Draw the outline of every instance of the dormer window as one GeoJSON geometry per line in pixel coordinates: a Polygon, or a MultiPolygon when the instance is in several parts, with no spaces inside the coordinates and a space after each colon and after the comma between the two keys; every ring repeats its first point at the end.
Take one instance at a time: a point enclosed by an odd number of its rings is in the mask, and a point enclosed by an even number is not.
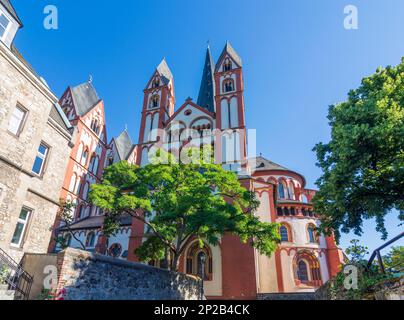
{"type": "Polygon", "coordinates": [[[223,67],[224,71],[230,71],[232,68],[232,64],[230,60],[228,58],[224,63],[223,67]]]}
{"type": "Polygon", "coordinates": [[[4,40],[6,36],[8,29],[8,28],[10,24],[10,20],[1,12],[0,13],[0,40],[4,40]]]}

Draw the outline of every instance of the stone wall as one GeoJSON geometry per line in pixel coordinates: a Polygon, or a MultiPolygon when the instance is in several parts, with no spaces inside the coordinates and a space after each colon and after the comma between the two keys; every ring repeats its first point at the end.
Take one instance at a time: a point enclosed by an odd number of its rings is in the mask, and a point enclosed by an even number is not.
{"type": "MultiPolygon", "coordinates": [[[[361,299],[366,300],[404,300],[404,277],[399,278],[394,278],[387,280],[381,282],[368,290],[369,292],[361,299]]],[[[343,291],[337,294],[333,293],[332,290],[333,283],[330,281],[321,286],[316,292],[315,295],[315,300],[348,300],[347,293],[343,291]]]]}
{"type": "Polygon", "coordinates": [[[50,117],[50,112],[57,98],[33,71],[29,69],[23,61],[0,41],[0,247],[10,255],[18,262],[25,252],[46,253],[48,248],[51,235],[51,230],[56,216],[61,188],[71,148],[70,141],[71,137],[69,132],[56,124],[50,117]],[[23,206],[32,210],[32,214],[27,225],[22,245],[17,247],[10,245],[20,212],[23,206]],[[31,172],[41,140],[50,147],[43,176],[39,177],[31,172]],[[11,134],[8,130],[13,111],[18,104],[27,110],[27,114],[19,136],[11,134]]]}
{"type": "Polygon", "coordinates": [[[129,262],[76,249],[69,248],[64,251],[60,252],[57,257],[58,278],[57,296],[66,300],[198,300],[200,296],[200,284],[198,280],[192,277],[182,274],[160,269],[142,264],[129,262]]]}

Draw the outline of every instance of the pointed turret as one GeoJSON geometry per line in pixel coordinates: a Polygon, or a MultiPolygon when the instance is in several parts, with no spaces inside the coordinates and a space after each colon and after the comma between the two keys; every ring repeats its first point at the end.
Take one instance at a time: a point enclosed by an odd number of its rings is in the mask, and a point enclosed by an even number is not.
{"type": "Polygon", "coordinates": [[[242,67],[242,61],[240,57],[235,50],[231,45],[229,41],[227,41],[225,46],[218,60],[218,62],[216,66],[216,71],[219,71],[222,61],[226,56],[230,57],[235,63],[237,66],[235,67],[242,67]]]}
{"type": "Polygon", "coordinates": [[[202,78],[197,104],[202,107],[213,113],[216,111],[214,99],[215,88],[214,75],[214,62],[211,53],[209,45],[206,52],[205,62],[204,66],[202,78]]]}
{"type": "Polygon", "coordinates": [[[127,160],[128,157],[133,148],[133,144],[129,135],[126,129],[115,139],[114,138],[118,154],[121,160],[127,160]]]}
{"type": "Polygon", "coordinates": [[[173,80],[173,76],[166,62],[165,58],[163,58],[163,59],[160,63],[157,68],[157,70],[161,77],[164,84],[167,85],[173,80]]]}

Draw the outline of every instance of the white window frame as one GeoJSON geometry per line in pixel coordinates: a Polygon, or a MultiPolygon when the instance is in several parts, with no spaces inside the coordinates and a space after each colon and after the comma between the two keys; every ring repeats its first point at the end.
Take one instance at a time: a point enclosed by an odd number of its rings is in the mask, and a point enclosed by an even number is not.
{"type": "Polygon", "coordinates": [[[47,144],[42,141],[38,147],[34,162],[32,170],[32,173],[38,176],[42,176],[44,172],[45,165],[48,157],[50,148],[47,144]],[[37,173],[34,171],[35,160],[36,162],[37,157],[39,157],[43,160],[40,168],[39,173],[37,173]],[[40,153],[39,150],[39,149],[41,145],[45,147],[46,149],[46,150],[45,154],[40,153]]]}
{"type": "Polygon", "coordinates": [[[28,112],[28,110],[26,109],[18,103],[17,104],[14,108],[10,120],[9,118],[8,129],[7,127],[8,132],[17,137],[19,137],[21,133],[23,130],[24,125],[27,118],[28,112]],[[16,109],[18,109],[23,112],[23,116],[21,120],[17,129],[17,132],[15,133],[10,130],[11,119],[13,118],[14,114],[14,113],[16,109]]]}
{"type": "Polygon", "coordinates": [[[11,241],[10,246],[18,248],[21,248],[22,246],[23,239],[25,238],[25,235],[29,221],[33,211],[32,209],[26,207],[22,207],[16,224],[15,227],[13,235],[13,237],[18,224],[19,223],[23,224],[23,228],[19,239],[18,244],[12,242],[12,238],[11,241]],[[21,211],[23,211],[23,210],[27,211],[27,216],[25,220],[20,219],[21,211]]]}
{"type": "Polygon", "coordinates": [[[4,42],[4,41],[6,38],[10,30],[12,23],[12,21],[6,13],[0,9],[0,15],[4,15],[4,16],[9,22],[6,28],[2,37],[0,37],[0,40],[4,42]]]}

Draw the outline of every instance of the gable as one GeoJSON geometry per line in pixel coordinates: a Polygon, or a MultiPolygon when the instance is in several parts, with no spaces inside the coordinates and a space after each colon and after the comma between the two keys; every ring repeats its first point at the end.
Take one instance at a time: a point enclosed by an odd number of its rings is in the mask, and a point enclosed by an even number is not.
{"type": "Polygon", "coordinates": [[[99,103],[94,106],[91,110],[81,117],[81,119],[85,124],[87,127],[91,129],[92,120],[97,119],[101,128],[100,127],[99,139],[105,144],[107,144],[106,127],[105,119],[104,106],[102,101],[99,102],[99,103]]]}
{"type": "Polygon", "coordinates": [[[197,105],[189,101],[188,100],[185,104],[180,107],[168,121],[167,126],[175,122],[179,122],[184,124],[186,128],[191,128],[194,124],[198,124],[198,121],[202,123],[199,124],[201,125],[205,122],[210,124],[211,129],[215,128],[215,122],[214,115],[205,109],[200,107],[197,105]]]}

